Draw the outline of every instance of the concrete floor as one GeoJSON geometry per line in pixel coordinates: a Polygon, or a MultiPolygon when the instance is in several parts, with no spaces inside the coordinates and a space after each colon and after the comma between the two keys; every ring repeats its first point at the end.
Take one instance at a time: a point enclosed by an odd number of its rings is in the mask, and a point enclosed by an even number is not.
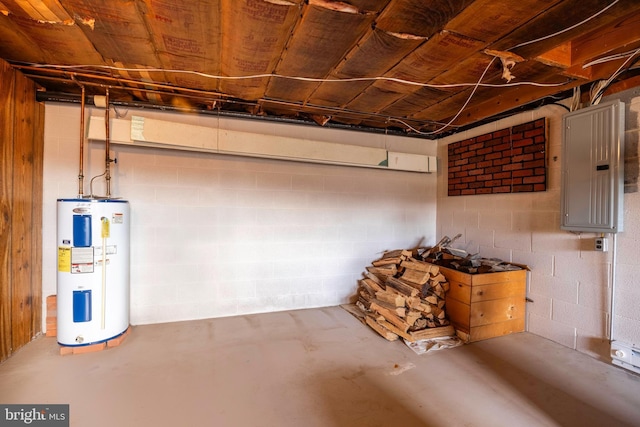
{"type": "Polygon", "coordinates": [[[346,427],[477,426],[640,426],[640,377],[534,335],[522,333],[418,356],[401,342],[387,342],[340,307],[325,308],[135,327],[122,345],[99,353],[60,356],[54,338],[38,338],[0,366],[0,403],[70,403],[71,427],[127,426],[342,426],[346,427]]]}

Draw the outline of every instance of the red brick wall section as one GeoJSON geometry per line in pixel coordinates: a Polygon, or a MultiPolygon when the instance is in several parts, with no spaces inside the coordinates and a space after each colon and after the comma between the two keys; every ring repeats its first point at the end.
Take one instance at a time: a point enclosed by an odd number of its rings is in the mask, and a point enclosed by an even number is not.
{"type": "Polygon", "coordinates": [[[454,143],[448,145],[448,196],[546,191],[546,119],[542,118],[537,120],[454,143]]]}

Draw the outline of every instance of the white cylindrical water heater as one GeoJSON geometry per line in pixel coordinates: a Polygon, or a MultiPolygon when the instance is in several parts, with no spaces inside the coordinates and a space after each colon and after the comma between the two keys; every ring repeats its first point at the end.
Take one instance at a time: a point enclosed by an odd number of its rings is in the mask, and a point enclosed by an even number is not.
{"type": "Polygon", "coordinates": [[[82,346],[107,341],[125,332],[129,326],[130,289],[129,285],[130,275],[129,246],[130,211],[128,201],[116,199],[57,199],[57,242],[58,258],[57,281],[57,339],[59,344],[67,346],[82,346]]]}

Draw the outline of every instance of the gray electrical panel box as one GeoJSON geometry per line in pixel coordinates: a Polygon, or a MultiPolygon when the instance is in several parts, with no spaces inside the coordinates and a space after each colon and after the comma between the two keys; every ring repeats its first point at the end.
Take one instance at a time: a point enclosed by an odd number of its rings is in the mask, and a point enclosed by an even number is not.
{"type": "Polygon", "coordinates": [[[561,229],[575,231],[614,233],[622,231],[624,171],[624,123],[625,113],[624,104],[620,101],[613,101],[582,109],[566,114],[563,118],[561,229]]]}

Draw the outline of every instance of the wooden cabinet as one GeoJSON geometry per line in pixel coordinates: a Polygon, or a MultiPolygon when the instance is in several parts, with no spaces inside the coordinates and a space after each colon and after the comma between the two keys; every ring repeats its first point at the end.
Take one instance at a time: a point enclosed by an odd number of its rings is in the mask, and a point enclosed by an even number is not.
{"type": "Polygon", "coordinates": [[[449,319],[456,329],[471,342],[512,333],[524,331],[525,325],[526,282],[527,270],[523,270],[482,274],[468,274],[447,268],[441,267],[440,271],[447,279],[450,284],[450,289],[446,295],[446,312],[449,319]]]}

